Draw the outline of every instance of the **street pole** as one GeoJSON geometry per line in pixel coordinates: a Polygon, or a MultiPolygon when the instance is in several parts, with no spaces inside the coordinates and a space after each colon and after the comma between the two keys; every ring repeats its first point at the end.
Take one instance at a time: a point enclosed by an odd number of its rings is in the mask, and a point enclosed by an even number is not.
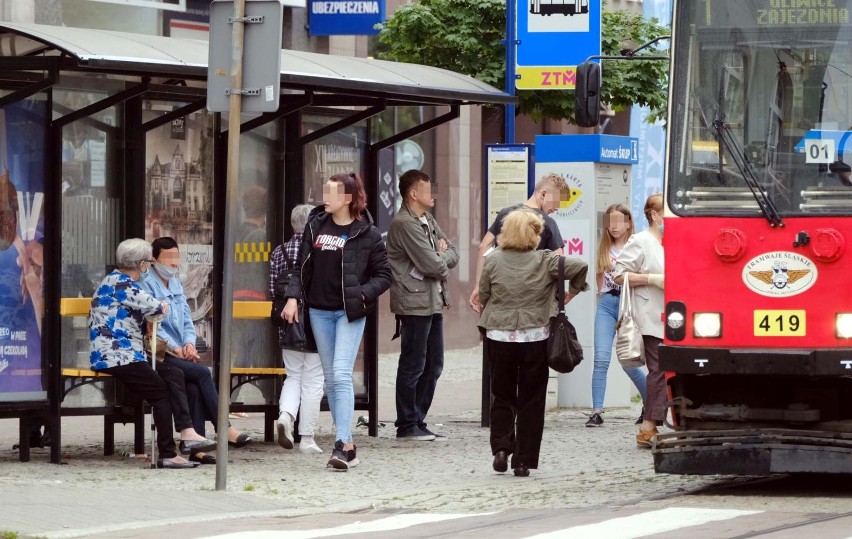
{"type": "MultiPolygon", "coordinates": [[[[516,0],[507,0],[506,41],[506,65],[505,92],[511,96],[515,96],[515,83],[516,43],[516,0]]],[[[512,103],[504,106],[504,143],[511,144],[515,142],[515,105],[512,103]]]]}
{"type": "Polygon", "coordinates": [[[240,146],[241,100],[244,34],[245,0],[234,0],[234,14],[233,18],[228,129],[228,139],[226,189],[226,210],[224,218],[225,239],[224,250],[222,304],[220,323],[221,333],[219,355],[219,401],[218,406],[217,441],[216,490],[226,490],[227,475],[231,356],[231,333],[229,329],[233,318],[233,279],[235,232],[232,225],[237,212],[240,146]]]}

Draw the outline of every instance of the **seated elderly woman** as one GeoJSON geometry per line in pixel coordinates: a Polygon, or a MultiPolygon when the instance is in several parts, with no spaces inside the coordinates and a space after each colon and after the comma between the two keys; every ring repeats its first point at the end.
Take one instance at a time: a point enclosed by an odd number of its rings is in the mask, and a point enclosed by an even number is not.
{"type": "MultiPolygon", "coordinates": [[[[152,406],[154,419],[157,429],[157,441],[159,452],[158,468],[191,468],[198,465],[177,455],[175,442],[172,436],[172,410],[169,391],[165,382],[148,363],[143,348],[143,340],[146,317],[155,317],[168,314],[170,308],[142,290],[137,283],[142,273],[148,270],[152,262],[152,250],[150,244],[141,239],[129,239],[120,243],[116,251],[118,268],[105,277],[93,296],[89,322],[91,350],[90,362],[93,371],[108,373],[143,398],[152,406]]],[[[189,424],[180,430],[182,445],[193,449],[206,450],[215,447],[214,443],[198,435],[189,424]]]]}
{"type": "MultiPolygon", "coordinates": [[[[480,301],[484,308],[478,326],[484,330],[491,361],[491,413],[490,438],[494,470],[502,473],[508,470],[508,455],[512,455],[511,465],[516,476],[527,477],[530,469],[537,469],[543,432],[549,368],[547,360],[547,343],[550,319],[557,315],[557,285],[560,254],[554,251],[536,250],[544,224],[542,217],[530,209],[519,209],[507,214],[497,241],[499,248],[486,257],[478,287],[480,301]]],[[[570,282],[570,293],[566,301],[587,288],[587,264],[576,258],[566,258],[564,265],[564,278],[570,282]]]]}

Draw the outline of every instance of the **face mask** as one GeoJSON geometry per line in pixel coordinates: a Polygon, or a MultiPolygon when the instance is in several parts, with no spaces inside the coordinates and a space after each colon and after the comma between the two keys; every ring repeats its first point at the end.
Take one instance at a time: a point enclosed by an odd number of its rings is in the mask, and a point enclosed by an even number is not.
{"type": "Polygon", "coordinates": [[[170,280],[178,276],[179,273],[179,269],[164,265],[159,263],[155,263],[154,266],[158,274],[163,278],[167,280],[170,280]]]}
{"type": "Polygon", "coordinates": [[[661,221],[658,225],[657,223],[657,227],[660,233],[663,234],[664,232],[664,223],[661,221]]]}

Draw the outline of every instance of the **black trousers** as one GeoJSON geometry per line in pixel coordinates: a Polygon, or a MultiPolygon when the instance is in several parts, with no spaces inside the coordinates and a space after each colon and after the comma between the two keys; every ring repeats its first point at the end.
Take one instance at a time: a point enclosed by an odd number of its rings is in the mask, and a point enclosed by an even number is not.
{"type": "Polygon", "coordinates": [[[211,421],[215,430],[218,424],[218,392],[210,371],[206,366],[195,362],[184,360],[166,353],[163,364],[179,369],[183,372],[188,406],[194,428],[199,435],[206,436],[205,424],[207,420],[211,421]]]}
{"type": "Polygon", "coordinates": [[[426,428],[425,418],[433,400],[438,380],[442,372],[444,363],[443,320],[442,313],[426,316],[400,315],[401,350],[396,379],[396,402],[397,418],[395,424],[400,434],[417,427],[426,428]]]}
{"type": "Polygon", "coordinates": [[[502,449],[512,454],[511,467],[516,469],[521,463],[531,469],[537,469],[542,439],[549,369],[546,359],[546,341],[524,343],[518,342],[504,342],[488,339],[491,367],[491,416],[490,439],[492,454],[502,449]]]}
{"type": "Polygon", "coordinates": [[[104,369],[102,371],[111,375],[149,403],[153,410],[152,414],[157,430],[157,441],[160,458],[172,458],[177,455],[175,443],[172,434],[172,412],[169,391],[166,383],[151,367],[147,362],[136,362],[125,365],[104,369]]]}
{"type": "Polygon", "coordinates": [[[168,387],[169,397],[172,411],[174,415],[175,430],[179,432],[184,429],[193,428],[193,422],[190,414],[187,396],[185,376],[183,370],[173,365],[160,361],[156,361],[156,372],[166,383],[168,387]]]}

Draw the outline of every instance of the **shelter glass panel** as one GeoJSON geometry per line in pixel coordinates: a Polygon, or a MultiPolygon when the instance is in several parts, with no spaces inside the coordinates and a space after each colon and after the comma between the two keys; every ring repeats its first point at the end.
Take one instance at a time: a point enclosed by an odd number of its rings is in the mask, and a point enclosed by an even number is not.
{"type": "MultiPolygon", "coordinates": [[[[364,179],[368,199],[376,196],[376,190],[370,187],[370,180],[364,177],[364,166],[367,143],[367,122],[361,122],[342,129],[308,144],[304,148],[304,183],[305,203],[317,205],[322,204],[322,186],[333,174],[355,172],[364,179]]],[[[307,134],[326,127],[340,120],[343,116],[352,111],[307,114],[303,116],[302,133],[307,134]]],[[[364,340],[362,339],[353,372],[354,391],[356,396],[366,394],[366,386],[364,360],[364,340]]]]}
{"type": "MultiPolygon", "coordinates": [[[[63,298],[90,298],[105,275],[115,267],[115,248],[123,238],[121,198],[123,176],[121,149],[123,113],[119,107],[110,107],[62,127],[61,159],[62,219],[61,294],[63,298]]],[[[63,77],[60,85],[54,89],[53,114],[55,119],[97,102],[122,89],[123,85],[112,88],[107,81],[92,81],[63,77]],[[96,92],[85,88],[98,85],[96,92]]],[[[61,336],[61,361],[63,369],[88,369],[90,365],[87,313],[71,311],[62,317],[61,336]]],[[[93,407],[113,404],[115,398],[112,381],[107,380],[81,386],[68,393],[63,402],[64,407],[93,407]]]]}
{"type": "MultiPolygon", "coordinates": [[[[274,156],[278,128],[274,122],[240,135],[239,212],[231,221],[236,228],[234,237],[236,244],[227,249],[228,256],[234,256],[233,289],[233,302],[266,302],[269,297],[269,258],[271,253],[273,232],[267,217],[271,212],[278,211],[269,195],[276,169],[274,156]]],[[[230,359],[232,367],[266,368],[282,366],[281,354],[277,341],[277,332],[269,321],[267,309],[263,318],[236,318],[223,326],[223,331],[231,331],[230,359]]],[[[240,386],[232,395],[232,401],[247,404],[275,403],[277,388],[275,379],[266,379],[240,386]]]]}

